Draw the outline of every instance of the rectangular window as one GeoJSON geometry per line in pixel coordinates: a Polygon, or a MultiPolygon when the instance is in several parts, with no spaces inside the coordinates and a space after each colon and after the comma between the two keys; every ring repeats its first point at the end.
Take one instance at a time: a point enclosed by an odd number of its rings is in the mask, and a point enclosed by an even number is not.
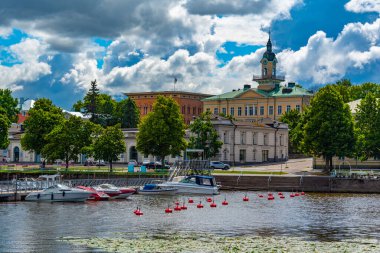
{"type": "Polygon", "coordinates": [[[187,114],[190,114],[190,107],[187,107],[187,114]]]}
{"type": "Polygon", "coordinates": [[[241,116],[242,112],[242,108],[240,107],[238,107],[238,116],[241,116]]]}
{"type": "Polygon", "coordinates": [[[225,132],[223,135],[223,142],[226,144],[230,143],[229,142],[229,136],[228,132],[225,132]]]}
{"type": "Polygon", "coordinates": [[[201,114],[202,112],[202,108],[198,108],[198,114],[201,114]]]}
{"type": "Polygon", "coordinates": [[[264,115],[264,106],[260,106],[260,115],[264,115]]]}
{"type": "Polygon", "coordinates": [[[296,105],[296,109],[299,113],[300,109],[300,105],[296,105]]]}
{"type": "Polygon", "coordinates": [[[280,135],[280,146],[284,145],[283,144],[283,137],[284,136],[280,135]]]}
{"type": "Polygon", "coordinates": [[[268,114],[271,115],[273,115],[273,106],[269,106],[268,110],[268,114]]]}
{"type": "Polygon", "coordinates": [[[249,115],[252,116],[253,114],[253,106],[249,107],[249,115]]]}
{"type": "Polygon", "coordinates": [[[196,107],[193,107],[193,113],[195,116],[196,112],[196,107]]]}
{"type": "Polygon", "coordinates": [[[231,107],[230,110],[230,115],[234,116],[234,107],[231,107]]]}
{"type": "Polygon", "coordinates": [[[183,107],[182,105],[182,114],[185,114],[185,110],[186,110],[184,105],[183,107]]]}
{"type": "Polygon", "coordinates": [[[263,145],[268,145],[268,135],[265,134],[263,139],[264,141],[263,145]]]}
{"type": "Polygon", "coordinates": [[[253,161],[256,161],[256,150],[253,150],[253,161]]]}
{"type": "Polygon", "coordinates": [[[225,115],[227,115],[226,108],[222,108],[222,113],[225,115]]]}
{"type": "Polygon", "coordinates": [[[256,105],[254,108],[254,114],[257,115],[258,115],[258,110],[256,105]]]}
{"type": "Polygon", "coordinates": [[[218,108],[214,108],[214,114],[217,115],[218,115],[218,108]]]}
{"type": "Polygon", "coordinates": [[[253,135],[253,143],[254,145],[257,144],[257,133],[254,132],[253,135]]]}
{"type": "Polygon", "coordinates": [[[248,114],[248,106],[245,106],[245,116],[249,115],[248,114]]]}
{"type": "Polygon", "coordinates": [[[288,113],[291,109],[291,105],[287,105],[286,110],[288,113]]]}
{"type": "Polygon", "coordinates": [[[278,115],[282,114],[282,106],[278,106],[278,115]]]}
{"type": "Polygon", "coordinates": [[[247,143],[245,142],[246,138],[246,133],[245,132],[241,132],[241,142],[239,143],[243,144],[247,143]]]}

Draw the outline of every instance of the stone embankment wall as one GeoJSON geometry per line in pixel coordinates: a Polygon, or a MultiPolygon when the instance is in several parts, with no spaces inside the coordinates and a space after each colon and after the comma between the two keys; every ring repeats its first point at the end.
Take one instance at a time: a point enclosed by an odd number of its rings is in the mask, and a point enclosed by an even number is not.
{"type": "Polygon", "coordinates": [[[322,192],[368,193],[380,193],[380,179],[353,179],[337,178],[318,176],[295,177],[279,176],[251,176],[243,175],[245,176],[231,175],[220,175],[216,176],[216,181],[222,185],[222,190],[255,190],[288,191],[322,192]]]}

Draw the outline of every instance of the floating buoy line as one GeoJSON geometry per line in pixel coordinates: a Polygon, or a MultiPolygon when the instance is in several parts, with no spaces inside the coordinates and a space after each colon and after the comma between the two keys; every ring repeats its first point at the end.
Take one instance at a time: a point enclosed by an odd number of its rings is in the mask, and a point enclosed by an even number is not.
{"type": "MultiPolygon", "coordinates": [[[[179,200],[174,201],[174,208],[171,208],[169,203],[166,209],[163,211],[167,214],[171,214],[174,211],[178,212],[183,210],[187,210],[186,202],[189,204],[194,204],[194,199],[190,197],[186,200],[187,199],[183,199],[183,201],[179,201],[179,200]]],[[[214,209],[218,206],[216,202],[214,197],[206,197],[206,202],[210,203],[210,208],[214,209]]],[[[300,196],[305,196],[305,192],[297,192],[292,191],[289,195],[290,198],[294,198],[300,196]]],[[[132,212],[137,216],[142,216],[143,214],[140,207],[141,206],[137,206],[135,210],[132,212]]],[[[271,201],[275,200],[274,194],[268,191],[267,196],[267,200],[271,200],[271,201]]],[[[197,209],[201,209],[205,207],[202,203],[202,198],[201,198],[196,206],[197,209]]],[[[228,206],[229,202],[227,201],[227,197],[225,194],[224,199],[221,203],[222,206],[228,206]]],[[[249,202],[249,198],[247,193],[245,193],[242,199],[244,203],[245,202],[249,202]]],[[[285,199],[285,195],[281,192],[276,193],[280,199],[285,199]]],[[[263,198],[264,198],[264,194],[259,194],[257,195],[258,199],[263,198]]]]}

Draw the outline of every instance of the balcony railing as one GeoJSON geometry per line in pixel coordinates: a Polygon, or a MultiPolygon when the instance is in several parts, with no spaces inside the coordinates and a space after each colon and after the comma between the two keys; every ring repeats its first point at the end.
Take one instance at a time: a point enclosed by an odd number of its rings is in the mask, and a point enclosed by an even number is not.
{"type": "Polygon", "coordinates": [[[274,75],[271,77],[267,78],[260,75],[253,75],[253,80],[263,80],[267,79],[278,80],[285,80],[285,76],[281,75],[274,75]]]}

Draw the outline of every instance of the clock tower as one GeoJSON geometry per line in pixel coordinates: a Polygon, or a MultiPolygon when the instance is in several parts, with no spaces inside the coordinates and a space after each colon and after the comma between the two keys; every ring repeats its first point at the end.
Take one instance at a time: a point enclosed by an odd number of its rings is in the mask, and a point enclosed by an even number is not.
{"type": "Polygon", "coordinates": [[[272,48],[272,43],[270,38],[270,34],[269,33],[269,38],[266,47],[267,48],[260,62],[261,64],[261,76],[253,76],[253,81],[255,81],[259,83],[258,89],[269,91],[274,89],[280,82],[284,81],[284,77],[276,75],[276,67],[277,61],[275,53],[273,53],[272,48]]]}

